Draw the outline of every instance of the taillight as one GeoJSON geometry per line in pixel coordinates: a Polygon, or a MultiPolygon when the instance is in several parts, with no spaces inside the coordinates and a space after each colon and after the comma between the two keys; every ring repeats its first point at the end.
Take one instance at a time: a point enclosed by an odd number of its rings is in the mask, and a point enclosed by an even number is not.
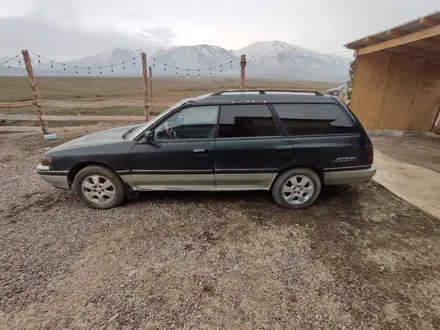
{"type": "Polygon", "coordinates": [[[368,163],[371,164],[373,163],[374,159],[374,152],[373,147],[370,143],[369,145],[366,145],[367,159],[368,163]]]}

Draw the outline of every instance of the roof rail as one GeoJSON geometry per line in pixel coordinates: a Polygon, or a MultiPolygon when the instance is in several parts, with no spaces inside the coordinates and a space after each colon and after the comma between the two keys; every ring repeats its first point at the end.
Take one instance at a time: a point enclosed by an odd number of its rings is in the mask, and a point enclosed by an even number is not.
{"type": "Polygon", "coordinates": [[[238,93],[257,92],[263,95],[268,94],[265,92],[269,92],[281,93],[285,92],[286,93],[307,93],[314,94],[318,96],[322,96],[324,95],[320,92],[311,90],[293,90],[273,89],[245,89],[241,90],[225,90],[214,93],[210,96],[216,96],[221,95],[226,93],[230,94],[235,93],[240,94],[238,93]]]}

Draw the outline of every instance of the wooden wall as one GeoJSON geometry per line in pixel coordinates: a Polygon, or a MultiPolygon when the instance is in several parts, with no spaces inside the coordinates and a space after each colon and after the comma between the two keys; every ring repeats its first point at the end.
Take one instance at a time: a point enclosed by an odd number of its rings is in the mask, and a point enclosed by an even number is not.
{"type": "Polygon", "coordinates": [[[409,129],[425,131],[431,130],[440,108],[440,65],[424,63],[424,67],[422,79],[419,87],[419,91],[413,106],[413,115],[409,129]]]}
{"type": "Polygon", "coordinates": [[[366,129],[426,130],[431,130],[440,105],[440,65],[431,64],[414,60],[405,56],[382,52],[376,52],[365,55],[359,56],[353,86],[351,107],[366,129]]]}
{"type": "Polygon", "coordinates": [[[387,88],[389,76],[391,53],[376,52],[370,54],[358,57],[358,59],[353,86],[351,103],[350,107],[366,129],[370,129],[377,128],[379,123],[381,110],[385,95],[384,92],[387,88]]]}

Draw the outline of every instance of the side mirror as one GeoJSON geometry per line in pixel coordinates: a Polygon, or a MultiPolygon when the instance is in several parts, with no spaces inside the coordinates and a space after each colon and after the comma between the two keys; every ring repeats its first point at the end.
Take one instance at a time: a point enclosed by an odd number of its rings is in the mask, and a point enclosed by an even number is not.
{"type": "Polygon", "coordinates": [[[145,131],[144,135],[145,139],[148,144],[152,144],[154,139],[154,135],[152,131],[148,130],[146,131],[145,131]]]}

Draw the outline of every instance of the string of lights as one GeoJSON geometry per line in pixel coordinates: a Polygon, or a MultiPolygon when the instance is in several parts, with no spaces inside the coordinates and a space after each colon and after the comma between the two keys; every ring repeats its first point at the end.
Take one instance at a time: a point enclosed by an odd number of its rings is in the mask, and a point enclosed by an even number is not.
{"type": "MultiPolygon", "coordinates": [[[[122,70],[125,72],[127,66],[132,64],[136,68],[136,60],[141,57],[141,53],[137,54],[129,59],[119,62],[99,66],[93,65],[87,66],[81,65],[77,65],[70,63],[66,63],[54,60],[36,53],[30,52],[33,56],[37,58],[38,64],[41,65],[43,60],[48,62],[53,70],[55,65],[66,71],[66,68],[74,68],[76,73],[79,74],[79,70],[87,70],[87,72],[90,76],[92,69],[98,69],[100,74],[103,75],[103,69],[110,69],[113,74],[115,68],[122,66],[122,70]]],[[[227,71],[235,67],[233,63],[241,59],[237,57],[221,64],[206,68],[186,68],[167,63],[157,58],[147,54],[147,56],[152,62],[152,69],[157,69],[158,65],[163,65],[163,71],[175,71],[175,75],[178,76],[180,71],[186,73],[186,77],[189,78],[192,73],[196,72],[198,77],[200,78],[202,72],[209,72],[209,77],[211,77],[213,70],[219,69],[219,72],[227,71]]],[[[329,55],[335,55],[352,51],[350,50],[346,50],[338,52],[326,54],[287,56],[263,56],[259,54],[249,56],[248,60],[255,58],[264,58],[287,59],[302,58],[319,57],[329,55]]],[[[10,59],[0,64],[0,66],[6,65],[11,69],[11,62],[18,59],[18,63],[21,67],[20,53],[10,59]]]]}
{"type": "Polygon", "coordinates": [[[21,65],[21,61],[19,57],[21,56],[21,54],[17,54],[17,55],[13,57],[8,60],[1,63],[0,62],[0,66],[2,66],[7,65],[9,69],[10,67],[10,63],[8,63],[14,60],[17,59],[19,64],[21,65]]]}
{"type": "Polygon", "coordinates": [[[99,69],[102,75],[102,69],[109,68],[111,69],[111,72],[114,72],[114,67],[121,66],[121,64],[124,71],[126,66],[132,64],[136,67],[136,59],[142,55],[138,54],[135,56],[123,61],[105,65],[99,66],[94,66],[92,65],[88,66],[84,66],[66,63],[61,62],[57,61],[51,59],[35,53],[31,52],[29,53],[36,56],[38,60],[38,64],[40,65],[42,64],[41,60],[49,61],[52,69],[55,64],[63,67],[63,70],[66,71],[66,68],[70,67],[71,68],[75,68],[77,75],[79,69],[87,69],[89,75],[91,69],[99,69]]]}
{"type": "Polygon", "coordinates": [[[158,63],[164,65],[164,71],[166,71],[168,67],[171,70],[176,70],[186,71],[187,73],[192,72],[198,72],[200,76],[200,72],[205,71],[210,71],[210,75],[211,75],[211,71],[215,69],[220,69],[220,72],[223,72],[223,69],[229,68],[227,67],[233,68],[233,63],[241,58],[237,57],[231,60],[218,65],[207,68],[185,68],[166,63],[154,57],[150,56],[147,53],[147,57],[152,60],[153,60],[153,67],[156,67],[156,63],[158,63]]]}
{"type": "MultiPolygon", "coordinates": [[[[114,68],[122,66],[124,72],[128,65],[136,66],[136,60],[142,55],[140,53],[133,57],[123,61],[111,64],[108,64],[100,66],[92,65],[88,66],[82,65],[77,65],[70,63],[66,63],[54,60],[39,54],[32,52],[29,53],[37,58],[38,64],[41,65],[43,60],[50,64],[51,68],[53,69],[55,65],[66,71],[66,68],[74,68],[77,74],[79,74],[79,70],[86,70],[89,75],[92,69],[98,69],[100,74],[102,74],[104,69],[110,68],[112,73],[114,72],[114,68]]],[[[147,54],[147,56],[152,62],[152,68],[156,68],[158,63],[159,64],[163,65],[163,71],[171,70],[175,70],[176,76],[178,75],[178,71],[184,71],[188,79],[190,77],[190,73],[197,72],[197,76],[200,77],[202,72],[209,71],[209,76],[212,76],[212,71],[218,68],[221,74],[223,71],[234,67],[234,62],[241,58],[237,57],[224,63],[207,68],[186,68],[167,63],[147,54]]],[[[5,63],[15,59],[20,55],[17,55],[5,63]]]]}

